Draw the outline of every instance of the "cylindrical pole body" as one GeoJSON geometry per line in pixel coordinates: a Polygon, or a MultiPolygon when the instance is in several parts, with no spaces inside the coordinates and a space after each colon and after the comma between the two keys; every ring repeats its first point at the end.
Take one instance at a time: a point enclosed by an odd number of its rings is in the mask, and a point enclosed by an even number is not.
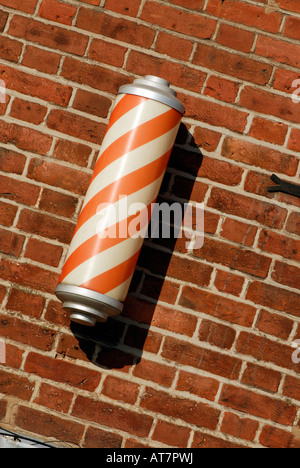
{"type": "Polygon", "coordinates": [[[151,76],[137,80],[132,84],[120,88],[90,183],[78,220],[57,288],[55,293],[63,303],[63,307],[71,313],[71,320],[86,325],[93,326],[98,321],[106,321],[108,316],[120,314],[130,285],[144,238],[142,234],[147,229],[151,215],[151,208],[157,197],[176,137],[184,109],[167,81],[151,76]],[[133,231],[132,226],[139,227],[140,235],[133,231]]]}

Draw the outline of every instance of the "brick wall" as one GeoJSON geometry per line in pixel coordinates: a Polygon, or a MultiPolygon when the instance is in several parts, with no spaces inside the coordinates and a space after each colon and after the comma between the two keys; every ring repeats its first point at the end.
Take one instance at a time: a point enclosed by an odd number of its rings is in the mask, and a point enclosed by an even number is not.
{"type": "Polygon", "coordinates": [[[300,281],[300,200],[293,196],[266,192],[273,172],[288,181],[299,183],[300,105],[293,101],[294,81],[300,78],[300,0],[65,0],[0,0],[0,76],[7,88],[6,103],[0,104],[0,193],[0,298],[1,302],[0,337],[6,344],[6,363],[0,366],[0,426],[45,440],[58,440],[71,446],[94,447],[296,447],[299,443],[300,365],[292,361],[293,341],[300,338],[300,304],[298,292],[300,281]],[[181,239],[176,242],[154,239],[145,242],[122,316],[91,329],[73,325],[52,292],[56,286],[118,87],[145,73],[169,79],[187,109],[160,194],[160,200],[205,202],[205,243],[190,255],[181,239]]]}

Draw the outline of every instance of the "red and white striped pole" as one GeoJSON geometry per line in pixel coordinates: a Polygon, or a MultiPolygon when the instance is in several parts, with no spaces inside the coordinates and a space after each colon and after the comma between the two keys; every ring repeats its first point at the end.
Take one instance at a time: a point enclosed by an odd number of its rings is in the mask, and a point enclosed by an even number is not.
{"type": "Polygon", "coordinates": [[[142,232],[147,229],[150,219],[152,205],[157,198],[184,111],[184,107],[176,97],[176,93],[169,86],[169,82],[154,76],[146,76],[120,88],[84,202],[58,285],[55,291],[57,296],[63,303],[63,307],[71,313],[71,320],[92,327],[97,321],[105,322],[107,318],[121,313],[143,242],[143,236],[132,236],[128,227],[135,219],[135,215],[121,208],[126,197],[126,206],[139,203],[146,208],[139,215],[142,232]]]}

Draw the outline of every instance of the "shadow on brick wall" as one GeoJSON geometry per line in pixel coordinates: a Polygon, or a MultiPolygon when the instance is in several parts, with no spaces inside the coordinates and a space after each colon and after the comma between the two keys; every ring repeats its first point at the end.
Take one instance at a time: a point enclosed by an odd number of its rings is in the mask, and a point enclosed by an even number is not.
{"type": "MultiPolygon", "coordinates": [[[[77,340],[80,348],[85,354],[87,359],[99,367],[110,369],[122,369],[127,372],[130,367],[138,363],[141,359],[144,350],[157,353],[160,345],[159,332],[149,332],[150,325],[162,291],[169,265],[177,240],[173,235],[168,239],[157,238],[153,239],[146,239],[142,248],[127,298],[121,316],[111,318],[105,323],[97,323],[95,327],[89,328],[72,322],[70,328],[77,340]]],[[[181,203],[184,216],[184,203],[190,200],[192,190],[202,162],[202,154],[186,126],[182,123],[160,191],[157,201],[171,204],[175,201],[181,203]],[[172,190],[174,186],[174,177],[180,179],[175,195],[172,190]],[[187,176],[181,179],[183,173],[187,176]]]]}

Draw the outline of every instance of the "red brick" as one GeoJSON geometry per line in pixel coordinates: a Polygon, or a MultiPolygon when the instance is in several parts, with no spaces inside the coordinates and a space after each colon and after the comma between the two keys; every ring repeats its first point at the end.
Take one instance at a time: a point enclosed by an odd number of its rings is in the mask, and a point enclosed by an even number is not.
{"type": "Polygon", "coordinates": [[[236,333],[234,329],[225,325],[214,322],[204,319],[203,319],[200,326],[198,336],[199,340],[208,342],[213,345],[221,348],[230,349],[234,341],[236,333]]]}
{"type": "Polygon", "coordinates": [[[175,376],[176,370],[174,367],[171,367],[145,359],[141,359],[134,367],[133,371],[133,375],[145,380],[150,380],[159,384],[166,387],[170,387],[171,386],[175,376]]]}
{"type": "Polygon", "coordinates": [[[78,90],[76,94],[74,102],[72,107],[75,109],[103,118],[107,117],[107,115],[111,105],[111,100],[103,96],[93,93],[88,92],[83,90],[78,90]]]}
{"type": "Polygon", "coordinates": [[[239,324],[245,326],[251,326],[255,315],[256,309],[248,304],[244,304],[228,298],[203,290],[199,290],[188,286],[184,286],[179,301],[179,305],[229,322],[239,324]]]}
{"type": "Polygon", "coordinates": [[[60,242],[68,244],[70,243],[73,233],[75,227],[73,223],[66,221],[60,219],[43,213],[23,209],[20,215],[18,223],[18,228],[30,233],[51,239],[54,239],[60,242]]]}
{"type": "Polygon", "coordinates": [[[269,171],[280,172],[292,176],[296,174],[298,166],[298,160],[296,157],[276,151],[260,145],[255,145],[251,143],[229,137],[224,140],[224,143],[222,149],[222,155],[227,158],[253,166],[260,167],[269,171]]]}
{"type": "Polygon", "coordinates": [[[187,392],[209,400],[214,401],[216,395],[219,387],[219,382],[215,379],[207,377],[184,371],[180,371],[178,380],[176,386],[176,390],[187,392]]]}
{"type": "Polygon", "coordinates": [[[38,0],[0,0],[0,4],[7,7],[11,8],[28,13],[34,13],[36,5],[38,0]]]}
{"type": "Polygon", "coordinates": [[[234,27],[234,26],[222,23],[220,26],[216,41],[218,43],[233,49],[238,50],[244,52],[250,52],[253,44],[254,38],[254,33],[250,31],[242,29],[239,27],[234,27]]]}
{"type": "Polygon", "coordinates": [[[130,325],[127,331],[125,336],[124,341],[127,345],[135,348],[142,349],[151,353],[158,353],[163,338],[161,334],[156,332],[149,331],[144,328],[138,327],[134,325],[130,325]]]}
{"type": "Polygon", "coordinates": [[[292,433],[266,424],[263,428],[259,438],[259,442],[265,447],[278,449],[283,448],[289,448],[292,441],[293,437],[292,433]]]}
{"type": "Polygon", "coordinates": [[[3,36],[1,37],[0,38],[0,58],[10,61],[14,62],[18,62],[19,59],[22,51],[23,45],[24,44],[20,42],[3,36]]]}
{"type": "Polygon", "coordinates": [[[264,278],[267,276],[271,262],[270,258],[262,256],[251,250],[242,249],[241,247],[215,240],[211,238],[207,238],[202,248],[193,250],[195,256],[211,262],[215,262],[228,267],[256,276],[264,278]]]}
{"type": "Polygon", "coordinates": [[[287,340],[293,328],[294,322],[286,317],[269,312],[265,310],[261,310],[256,324],[257,329],[263,332],[277,337],[282,339],[287,340]]]}
{"type": "Polygon", "coordinates": [[[18,347],[6,342],[5,344],[6,354],[6,359],[5,366],[8,366],[12,368],[19,369],[21,367],[23,359],[24,350],[23,350],[18,347]]]}
{"type": "Polygon", "coordinates": [[[60,359],[54,359],[45,355],[30,352],[25,363],[25,371],[53,381],[63,383],[89,391],[94,391],[97,387],[99,383],[101,375],[98,371],[89,369],[60,359]]]}
{"type": "Polygon", "coordinates": [[[286,289],[282,289],[272,285],[269,285],[255,281],[249,287],[246,298],[258,304],[280,311],[284,311],[284,312],[292,315],[299,316],[300,310],[300,299],[299,295],[286,289]]]}
{"type": "Polygon", "coordinates": [[[300,261],[300,240],[296,240],[292,238],[279,234],[275,232],[271,231],[262,230],[259,238],[258,247],[266,252],[274,253],[288,259],[293,260],[300,261]]]}
{"type": "Polygon", "coordinates": [[[141,407],[173,418],[180,419],[186,422],[202,426],[211,429],[215,429],[218,422],[220,411],[208,405],[188,399],[181,398],[172,396],[168,393],[155,390],[149,387],[147,387],[142,397],[140,404],[141,407]]]}
{"type": "Polygon", "coordinates": [[[116,66],[122,68],[125,56],[126,48],[117,44],[105,41],[101,39],[94,39],[89,49],[89,58],[100,62],[105,63],[116,66]]]}
{"type": "Polygon", "coordinates": [[[257,139],[270,142],[275,144],[282,145],[284,144],[288,128],[285,124],[268,120],[261,117],[254,117],[252,125],[250,130],[249,135],[257,139]]]}
{"type": "Polygon", "coordinates": [[[170,166],[175,168],[176,170],[190,174],[195,177],[201,177],[201,179],[208,179],[212,181],[227,185],[238,185],[241,181],[243,173],[243,169],[226,161],[220,161],[219,159],[215,159],[211,157],[201,159],[198,153],[187,151],[175,147],[172,152],[170,162],[170,166]]]}
{"type": "Polygon", "coordinates": [[[93,5],[99,6],[101,0],[79,0],[82,2],[87,3],[93,5]]]}
{"type": "Polygon", "coordinates": [[[36,69],[42,72],[49,74],[56,74],[58,70],[61,58],[59,54],[41,49],[37,47],[31,45],[27,45],[22,61],[22,65],[31,68],[36,69]]]}
{"type": "Polygon", "coordinates": [[[29,401],[33,392],[35,385],[34,381],[22,376],[10,373],[0,368],[0,393],[14,396],[19,398],[22,400],[29,401]]]}
{"type": "Polygon", "coordinates": [[[48,184],[49,185],[58,187],[68,191],[82,195],[85,195],[91,178],[90,174],[65,166],[55,163],[33,158],[29,164],[27,177],[36,181],[48,184]]]}
{"type": "Polygon", "coordinates": [[[231,21],[242,24],[275,33],[279,32],[282,19],[282,14],[279,12],[274,10],[269,12],[263,7],[258,6],[241,1],[238,8],[236,6],[236,2],[233,0],[209,0],[206,10],[209,14],[231,21]]]}
{"type": "Polygon", "coordinates": [[[81,7],[79,11],[76,24],[77,27],[100,35],[128,43],[138,45],[149,49],[152,44],[155,36],[155,31],[148,27],[130,20],[113,16],[110,15],[103,11],[97,11],[81,7]]]}
{"type": "Polygon", "coordinates": [[[152,24],[155,24],[164,28],[199,38],[204,39],[211,39],[216,27],[217,22],[209,18],[201,16],[197,14],[173,8],[168,5],[164,5],[148,0],[143,9],[141,19],[147,21],[152,24]]]}
{"type": "Polygon", "coordinates": [[[242,91],[239,103],[242,106],[255,111],[265,114],[278,117],[283,120],[298,123],[300,123],[300,107],[294,104],[291,98],[268,92],[260,89],[256,89],[246,86],[242,91]]]}
{"type": "Polygon", "coordinates": [[[0,335],[11,339],[15,341],[20,342],[45,351],[49,351],[52,349],[56,336],[56,332],[48,328],[40,326],[37,324],[21,320],[16,317],[12,317],[2,314],[0,317],[0,335]]]}
{"type": "Polygon", "coordinates": [[[26,158],[23,154],[12,151],[4,148],[0,148],[0,169],[1,171],[13,173],[18,174],[22,174],[26,162],[26,158]]]}
{"type": "MultiPolygon", "coordinates": [[[[11,99],[9,95],[7,93],[5,97],[5,102],[1,103],[0,104],[0,116],[5,114],[7,110],[8,105],[11,99]]],[[[2,95],[4,94],[2,93],[1,93],[2,95]]],[[[3,87],[3,84],[2,85],[3,87]]]]}
{"type": "Polygon", "coordinates": [[[286,230],[289,232],[296,234],[300,236],[300,216],[298,212],[292,212],[289,216],[286,226],[286,230]]]}
{"type": "Polygon", "coordinates": [[[221,431],[225,433],[241,439],[244,439],[249,441],[253,441],[256,433],[259,426],[258,422],[248,418],[242,418],[235,414],[227,412],[225,412],[222,422],[221,431]]]}
{"type": "Polygon", "coordinates": [[[168,62],[163,58],[161,58],[135,51],[131,51],[127,64],[126,69],[131,72],[141,75],[150,74],[158,76],[167,79],[171,74],[172,78],[172,84],[190,90],[200,93],[207,74],[189,67],[173,62],[168,62]]]}
{"type": "Polygon", "coordinates": [[[284,208],[278,207],[272,204],[239,194],[231,192],[216,187],[212,189],[211,196],[208,202],[208,206],[216,209],[224,213],[232,214],[239,217],[247,219],[248,221],[252,220],[270,227],[279,229],[283,227],[287,212],[284,208]]]}
{"type": "Polygon", "coordinates": [[[288,143],[288,148],[294,151],[300,152],[300,131],[297,129],[292,129],[288,143]]]}
{"type": "Polygon", "coordinates": [[[188,336],[192,336],[194,331],[196,327],[197,319],[195,317],[183,312],[174,310],[160,305],[156,305],[151,322],[153,326],[169,330],[175,333],[183,334],[188,336]]]}
{"type": "Polygon", "coordinates": [[[11,117],[38,125],[42,123],[47,113],[47,108],[38,104],[23,100],[19,98],[15,98],[12,104],[10,114],[11,117]]]}
{"type": "Polygon", "coordinates": [[[156,276],[145,275],[141,290],[141,294],[148,297],[166,302],[170,304],[174,304],[176,300],[179,291],[180,285],[177,283],[172,282],[166,279],[157,278],[156,276]]]}
{"type": "Polygon", "coordinates": [[[197,431],[195,433],[193,441],[191,447],[195,449],[205,448],[208,449],[214,449],[218,448],[219,449],[240,448],[244,448],[244,446],[236,443],[230,442],[227,440],[223,439],[204,433],[197,431]]]}
{"type": "Polygon", "coordinates": [[[296,408],[284,401],[278,400],[272,397],[256,393],[247,389],[235,387],[231,385],[226,384],[220,397],[220,403],[228,407],[260,417],[260,418],[269,419],[278,423],[289,425],[293,423],[296,413],[296,408]]]}
{"type": "MultiPolygon", "coordinates": [[[[10,226],[12,225],[16,215],[18,209],[17,206],[6,203],[5,203],[1,201],[0,204],[0,221],[1,225],[10,226]]],[[[0,185],[1,183],[1,178],[0,180],[0,185]]]]}
{"type": "Polygon", "coordinates": [[[277,282],[300,290],[300,268],[295,266],[286,264],[282,262],[276,261],[272,275],[272,279],[277,282]]]}
{"type": "Polygon", "coordinates": [[[70,140],[64,140],[58,139],[55,146],[53,153],[53,158],[61,160],[66,161],[79,166],[86,167],[88,164],[89,160],[92,150],[91,148],[83,144],[74,142],[70,140]]]}
{"type": "Polygon", "coordinates": [[[187,258],[183,258],[175,254],[170,257],[168,253],[155,249],[150,249],[149,247],[145,247],[142,251],[139,258],[139,265],[148,269],[154,274],[161,274],[163,270],[167,276],[175,279],[184,280],[188,277],[190,282],[199,285],[207,286],[209,283],[212,271],[212,267],[206,264],[187,258]]]}
{"type": "Polygon", "coordinates": [[[282,91],[286,93],[292,94],[297,88],[297,84],[295,87],[294,85],[295,80],[299,80],[299,73],[288,70],[277,68],[274,75],[273,88],[282,91]]]}
{"type": "Polygon", "coordinates": [[[263,365],[263,361],[272,363],[280,367],[292,370],[298,371],[297,367],[299,365],[292,362],[292,354],[294,350],[291,345],[286,345],[269,339],[265,336],[259,336],[245,332],[241,332],[236,343],[236,349],[238,353],[252,356],[263,365]]]}
{"type": "Polygon", "coordinates": [[[175,176],[174,181],[172,188],[172,194],[179,198],[187,201],[192,200],[196,201],[199,203],[204,201],[205,195],[208,189],[207,185],[200,182],[195,181],[179,176],[175,176]]]}
{"type": "Polygon", "coordinates": [[[55,415],[49,413],[45,413],[36,409],[23,406],[19,406],[15,418],[15,426],[32,433],[39,434],[43,436],[48,437],[52,440],[54,440],[71,443],[79,444],[81,440],[85,427],[77,422],[64,419],[55,415]]]}
{"type": "MultiPolygon", "coordinates": [[[[83,448],[106,448],[110,449],[115,448],[121,448],[122,442],[122,437],[116,434],[92,427],[88,427],[86,432],[84,441],[83,448]]],[[[99,0],[98,1],[99,4],[99,0]]]]}
{"type": "Polygon", "coordinates": [[[12,19],[9,30],[10,35],[24,39],[56,50],[61,50],[76,55],[83,56],[85,52],[88,42],[88,36],[60,27],[46,24],[36,20],[15,15],[12,19]]]}
{"type": "Polygon", "coordinates": [[[40,77],[26,73],[22,71],[11,68],[5,65],[0,65],[0,72],[1,78],[5,81],[7,88],[14,90],[20,93],[28,95],[62,106],[67,106],[72,94],[72,88],[68,86],[53,81],[49,79],[40,77]]]}
{"type": "Polygon", "coordinates": [[[67,391],[42,382],[39,391],[38,395],[34,401],[35,403],[46,407],[63,413],[67,413],[70,407],[72,401],[73,395],[72,393],[67,391]]]}
{"type": "Polygon", "coordinates": [[[299,6],[298,0],[277,0],[276,2],[280,7],[282,9],[298,13],[300,13],[300,4],[299,6]]]}
{"type": "Polygon", "coordinates": [[[88,356],[92,356],[95,350],[95,346],[93,342],[88,342],[87,340],[77,339],[74,335],[62,334],[59,342],[57,345],[57,353],[61,355],[62,358],[68,357],[85,361],[89,361],[88,356]]]}
{"type": "Polygon", "coordinates": [[[219,270],[217,270],[216,276],[214,284],[218,290],[218,291],[229,294],[232,294],[236,296],[239,296],[241,292],[244,282],[244,278],[238,275],[219,270]]]}
{"type": "Polygon", "coordinates": [[[226,79],[215,76],[210,76],[207,81],[205,89],[204,94],[212,97],[219,100],[226,102],[234,103],[236,98],[239,87],[237,83],[226,79]]]}
{"type": "Polygon", "coordinates": [[[208,129],[199,127],[196,127],[194,131],[194,135],[193,135],[196,146],[203,148],[206,151],[211,152],[215,151],[219,143],[221,137],[221,133],[208,129]]]}
{"type": "Polygon", "coordinates": [[[257,364],[247,363],[247,366],[242,375],[241,382],[252,387],[258,388],[269,391],[275,393],[277,392],[281,379],[281,373],[271,369],[267,369],[261,366],[255,365],[257,364]]]}
{"type": "Polygon", "coordinates": [[[276,39],[264,36],[259,36],[256,48],[255,53],[281,63],[287,64],[298,68],[300,64],[300,60],[298,59],[300,51],[300,45],[293,44],[276,39]]]}
{"type": "Polygon", "coordinates": [[[77,207],[78,199],[72,196],[61,193],[50,189],[44,188],[40,199],[39,206],[40,209],[51,213],[67,217],[72,218],[77,207]]]}
{"type": "Polygon", "coordinates": [[[58,267],[63,252],[63,248],[59,246],[51,244],[35,239],[29,239],[25,250],[24,257],[29,258],[34,261],[55,267],[58,267]]]}
{"type": "Polygon", "coordinates": [[[2,285],[0,285],[0,304],[2,303],[4,298],[6,294],[6,287],[2,285]]]}
{"type": "Polygon", "coordinates": [[[4,121],[0,121],[0,136],[2,143],[7,143],[13,144],[17,147],[21,149],[29,151],[43,155],[46,155],[50,148],[52,143],[52,138],[48,135],[44,134],[39,131],[12,123],[8,123],[4,121]]]}
{"type": "Polygon", "coordinates": [[[283,33],[287,36],[293,39],[300,40],[300,31],[299,33],[300,27],[300,22],[299,18],[297,18],[290,16],[291,17],[287,17],[283,33]]]}
{"type": "Polygon", "coordinates": [[[287,396],[287,397],[295,399],[300,401],[300,379],[292,376],[286,375],[285,377],[283,389],[283,395],[287,396]]]}
{"type": "Polygon", "coordinates": [[[262,173],[249,170],[245,180],[244,186],[244,190],[256,194],[261,195],[270,199],[275,199],[279,196],[268,192],[268,186],[276,185],[271,180],[269,175],[262,173]]]}
{"type": "Polygon", "coordinates": [[[9,281],[28,287],[52,293],[58,283],[59,275],[53,272],[45,270],[36,266],[24,263],[18,263],[2,258],[0,265],[0,277],[5,280],[9,281]]]}
{"type": "Polygon", "coordinates": [[[77,7],[75,6],[62,3],[56,0],[43,0],[39,10],[38,15],[43,18],[56,22],[68,25],[72,25],[72,21],[74,18],[77,11],[77,7]]]}
{"type": "Polygon", "coordinates": [[[58,109],[53,109],[50,114],[47,123],[47,125],[50,129],[94,143],[100,145],[102,142],[106,129],[106,125],[95,121],[91,119],[72,113],[58,109]]]}
{"type": "Polygon", "coordinates": [[[140,411],[136,412],[97,400],[93,400],[84,396],[77,396],[72,412],[72,415],[77,416],[83,419],[95,422],[99,424],[118,429],[143,438],[148,435],[154,419],[149,415],[143,414],[140,411]]]}
{"type": "Polygon", "coordinates": [[[152,439],[163,443],[173,447],[185,447],[187,446],[191,430],[186,427],[181,427],[165,421],[158,421],[153,432],[152,439]]]}
{"type": "Polygon", "coordinates": [[[38,318],[41,316],[45,303],[45,299],[41,296],[34,294],[18,289],[12,288],[10,292],[6,306],[6,309],[15,311],[20,312],[23,314],[38,318]]]}
{"type": "Polygon", "coordinates": [[[0,14],[0,32],[2,33],[4,31],[7,21],[8,17],[8,13],[4,11],[1,11],[0,14]]]}
{"type": "Polygon", "coordinates": [[[267,84],[271,75],[272,69],[270,65],[242,56],[236,53],[233,53],[204,44],[198,44],[193,60],[193,63],[202,67],[212,70],[231,76],[237,79],[248,81],[258,84],[263,85],[267,84]]]}
{"type": "Polygon", "coordinates": [[[243,245],[252,246],[254,242],[257,231],[257,227],[230,218],[226,218],[222,225],[222,231],[220,232],[220,236],[232,241],[243,245]]]}
{"type": "Polygon", "coordinates": [[[243,132],[246,126],[248,113],[247,113],[234,108],[224,106],[220,104],[200,98],[185,94],[178,94],[178,97],[186,108],[185,117],[190,118],[210,124],[219,127],[223,127],[238,132],[243,132]]]}
{"type": "Polygon", "coordinates": [[[29,183],[7,177],[8,176],[0,176],[0,189],[1,193],[5,194],[5,198],[15,201],[19,203],[23,203],[27,205],[35,205],[39,195],[40,191],[40,187],[29,183]]]}
{"type": "MultiPolygon", "coordinates": [[[[66,311],[63,309],[62,304],[61,302],[53,301],[55,300],[50,300],[45,313],[45,319],[50,322],[56,324],[66,326],[70,326],[70,314],[66,311]]],[[[57,284],[57,283],[53,286],[52,294],[57,284]]]]}
{"type": "Polygon", "coordinates": [[[121,14],[135,17],[137,14],[139,10],[140,4],[140,0],[131,0],[129,4],[127,0],[107,0],[105,4],[105,9],[109,10],[114,11],[121,14]]]}
{"type": "Polygon", "coordinates": [[[113,376],[107,376],[104,381],[102,388],[101,393],[113,399],[120,400],[133,405],[136,401],[139,393],[139,385],[134,383],[123,380],[113,376]]]}
{"type": "Polygon", "coordinates": [[[235,186],[239,184],[241,180],[243,172],[243,169],[226,161],[222,161],[211,157],[204,157],[200,168],[199,169],[198,175],[201,179],[206,178],[212,181],[219,182],[225,185],[235,186]]]}
{"type": "Polygon", "coordinates": [[[193,43],[190,41],[181,37],[176,36],[165,32],[160,32],[157,39],[155,47],[156,51],[162,54],[166,54],[172,57],[182,60],[188,61],[192,51],[193,47],[193,43]]]}
{"type": "Polygon", "coordinates": [[[183,365],[186,365],[209,372],[213,374],[236,380],[238,378],[241,365],[240,359],[224,354],[194,345],[187,341],[183,341],[170,337],[166,337],[162,352],[162,357],[183,365]]]}

